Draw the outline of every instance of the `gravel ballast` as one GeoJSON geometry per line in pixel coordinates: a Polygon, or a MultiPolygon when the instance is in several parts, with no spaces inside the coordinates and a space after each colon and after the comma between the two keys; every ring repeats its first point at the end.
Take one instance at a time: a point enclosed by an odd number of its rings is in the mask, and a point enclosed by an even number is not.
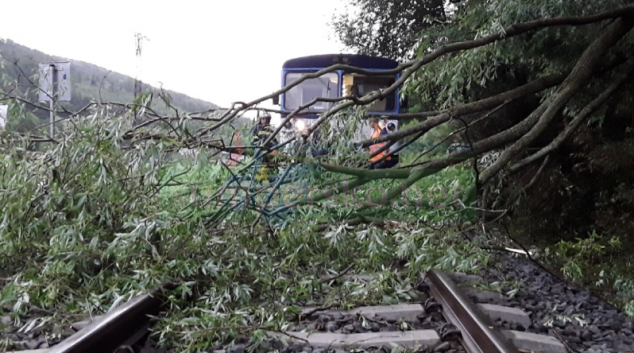
{"type": "Polygon", "coordinates": [[[502,305],[522,309],[530,316],[532,323],[529,327],[497,320],[498,327],[505,329],[552,335],[562,341],[573,351],[591,353],[608,353],[634,352],[634,321],[611,305],[603,302],[586,291],[567,285],[526,259],[514,257],[504,254],[497,254],[494,260],[495,268],[484,269],[483,279],[485,283],[508,281],[518,282],[523,285],[513,297],[505,296],[484,296],[468,295],[476,303],[502,305]]]}

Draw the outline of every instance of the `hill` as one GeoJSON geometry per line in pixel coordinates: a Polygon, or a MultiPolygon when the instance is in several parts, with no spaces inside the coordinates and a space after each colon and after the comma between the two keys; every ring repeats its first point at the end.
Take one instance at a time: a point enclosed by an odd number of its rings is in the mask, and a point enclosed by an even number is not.
{"type": "MultiPolygon", "coordinates": [[[[37,82],[38,63],[53,61],[71,61],[71,79],[72,101],[60,103],[70,111],[77,111],[92,101],[127,103],[133,102],[135,80],[131,77],[85,62],[53,56],[41,52],[16,43],[9,39],[0,39],[0,88],[6,92],[11,89],[16,93],[16,82],[19,94],[33,102],[38,101],[32,82],[37,82]]],[[[184,112],[194,112],[217,108],[215,104],[191,97],[175,91],[165,90],[171,97],[173,106],[184,112]]],[[[152,108],[163,114],[169,114],[168,110],[164,103],[155,98],[152,108]]],[[[142,92],[159,92],[159,89],[146,84],[142,84],[142,92]]],[[[47,119],[48,112],[36,109],[32,112],[41,119],[47,119]]]]}

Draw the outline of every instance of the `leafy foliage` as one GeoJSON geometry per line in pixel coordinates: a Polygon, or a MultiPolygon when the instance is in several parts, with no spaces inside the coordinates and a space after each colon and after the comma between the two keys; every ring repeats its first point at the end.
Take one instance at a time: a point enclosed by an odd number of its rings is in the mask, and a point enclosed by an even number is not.
{"type": "Polygon", "coordinates": [[[333,17],[331,24],[341,41],[346,47],[354,49],[357,53],[384,57],[399,60],[412,58],[415,44],[419,41],[419,34],[422,30],[446,19],[446,12],[443,0],[411,0],[401,1],[362,0],[358,1],[350,1],[356,13],[352,14],[348,4],[342,14],[333,17]]]}
{"type": "MultiPolygon", "coordinates": [[[[407,92],[414,96],[420,96],[422,101],[434,101],[434,108],[444,108],[471,100],[481,89],[518,77],[524,82],[553,73],[568,73],[581,53],[594,38],[594,34],[603,27],[604,22],[590,25],[575,27],[555,27],[543,29],[474,49],[442,57],[426,66],[426,70],[419,70],[407,84],[407,92]]],[[[418,47],[418,54],[423,55],[445,44],[475,39],[494,33],[500,32],[503,28],[517,23],[546,18],[580,16],[616,8],[625,5],[628,1],[616,0],[605,2],[575,3],[563,3],[559,1],[544,0],[530,3],[522,1],[495,1],[491,2],[467,1],[459,3],[457,10],[448,22],[442,25],[431,27],[423,32],[422,37],[426,39],[418,47]]],[[[629,35],[606,60],[606,67],[614,59],[623,54],[622,50],[632,45],[633,36],[629,35]]],[[[588,100],[574,103],[575,108],[568,110],[571,114],[578,111],[588,100]]]]}
{"type": "Polygon", "coordinates": [[[585,238],[578,238],[573,241],[559,241],[553,249],[546,248],[544,252],[545,260],[551,264],[558,267],[563,276],[578,285],[589,288],[607,298],[619,306],[630,316],[634,316],[634,283],[632,279],[634,275],[631,270],[632,265],[629,259],[629,252],[622,242],[620,236],[613,236],[609,238],[600,235],[593,231],[585,238]]]}
{"type": "MultiPolygon", "coordinates": [[[[563,245],[599,241],[588,235],[596,232],[621,243],[622,250],[606,253],[604,248],[592,250],[601,260],[613,255],[615,262],[627,262],[634,244],[627,235],[632,232],[632,190],[634,177],[630,171],[634,125],[631,115],[634,86],[628,81],[598,109],[556,150],[548,154],[548,163],[536,162],[518,170],[503,170],[489,184],[481,186],[481,203],[506,214],[513,225],[512,229],[526,242],[543,248],[563,245]]],[[[460,51],[438,57],[413,74],[406,82],[404,91],[415,104],[410,111],[439,111],[496,95],[550,74],[569,74],[583,52],[599,33],[609,26],[610,20],[579,26],[556,26],[532,31],[469,50],[460,51]]],[[[631,3],[623,0],[571,2],[552,0],[528,1],[470,1],[456,1],[451,11],[445,11],[447,19],[422,28],[417,34],[416,57],[420,58],[446,45],[478,39],[490,34],[503,33],[504,28],[517,24],[549,18],[585,16],[611,10],[631,3]]],[[[610,50],[590,81],[567,104],[542,135],[510,161],[511,165],[549,144],[591,100],[595,98],[620,76],[634,46],[634,35],[631,31],[610,50]]],[[[490,111],[462,116],[462,124],[471,124],[468,129],[470,139],[477,141],[513,128],[556,92],[557,86],[536,94],[509,101],[490,111]]],[[[567,262],[566,272],[574,279],[582,275],[593,280],[583,283],[604,291],[606,284],[598,285],[597,273],[619,272],[623,283],[629,283],[630,273],[587,263],[587,259],[575,258],[582,253],[566,252],[557,255],[562,262],[567,262]]],[[[372,9],[358,6],[357,22],[348,21],[349,28],[342,25],[334,28],[342,39],[350,33],[374,33],[366,30],[369,19],[378,18],[372,9]]],[[[479,168],[483,169],[492,165],[503,151],[501,147],[480,158],[479,168]]],[[[609,297],[624,305],[631,305],[619,296],[629,297],[627,285],[622,284],[609,297]]],[[[389,42],[389,31],[375,34],[389,42]]],[[[450,130],[442,125],[435,129],[446,134],[450,130]]],[[[360,51],[350,40],[347,47],[360,51]]],[[[406,21],[408,14],[403,12],[399,21],[406,21]]],[[[616,283],[616,276],[603,282],[616,283]]]]}
{"type": "MultiPolygon", "coordinates": [[[[168,282],[177,284],[169,293],[168,312],[159,319],[154,334],[161,343],[183,351],[201,351],[243,335],[262,336],[262,330],[282,330],[300,305],[352,305],[417,300],[412,288],[422,271],[430,268],[457,269],[468,273],[488,262],[488,256],[449,230],[466,218],[465,211],[451,203],[454,193],[472,182],[472,173],[462,168],[448,169],[418,182],[404,196],[404,203],[395,210],[389,205],[373,208],[367,215],[397,220],[380,227],[373,225],[347,226],[345,220],[358,209],[353,201],[365,202],[366,196],[382,190],[393,181],[371,183],[356,191],[338,196],[336,209],[325,203],[299,207],[296,219],[286,227],[272,232],[261,223],[251,230],[249,226],[257,218],[258,208],[234,209],[214,219],[223,208],[217,197],[232,175],[241,172],[218,165],[211,149],[192,156],[178,154],[183,143],[176,138],[124,140],[135,114],[114,115],[104,106],[85,117],[74,116],[60,133],[59,144],[42,147],[40,152],[26,151],[30,141],[7,132],[1,141],[0,208],[2,219],[0,226],[1,275],[6,281],[0,293],[0,304],[12,306],[15,321],[36,306],[56,313],[43,318],[41,329],[50,330],[52,325],[74,321],[88,313],[99,315],[133,297],[168,282]],[[319,277],[343,272],[347,268],[353,273],[378,273],[378,277],[370,282],[346,281],[341,287],[319,277]],[[324,222],[333,224],[323,229],[324,222]]],[[[344,177],[330,172],[309,186],[315,191],[344,177]]]]}

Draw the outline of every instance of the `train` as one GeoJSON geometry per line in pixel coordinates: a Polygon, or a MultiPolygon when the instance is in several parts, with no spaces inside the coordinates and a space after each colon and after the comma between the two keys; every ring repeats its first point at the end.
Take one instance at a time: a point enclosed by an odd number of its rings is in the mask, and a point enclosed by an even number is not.
{"type": "MultiPolygon", "coordinates": [[[[325,54],[321,55],[306,56],[290,59],[283,63],[281,75],[281,87],[283,88],[307,74],[314,73],[336,64],[340,64],[375,72],[377,75],[367,75],[355,73],[348,70],[338,70],[324,74],[319,77],[305,80],[279,96],[273,98],[273,104],[280,107],[282,122],[286,119],[291,112],[317,98],[337,98],[349,96],[362,97],[375,91],[387,88],[396,82],[400,77],[400,73],[388,73],[400,65],[397,61],[385,58],[360,54],[325,54]]],[[[367,107],[367,117],[380,117],[389,134],[399,129],[399,121],[388,117],[398,114],[407,107],[407,99],[402,99],[400,87],[391,94],[367,107]]],[[[314,125],[321,114],[332,108],[335,102],[324,102],[320,101],[297,114],[281,129],[279,141],[283,143],[293,136],[301,135],[314,125]]],[[[310,153],[316,157],[343,150],[340,146],[336,147],[320,144],[322,129],[318,128],[310,135],[310,153]]],[[[372,133],[368,118],[354,133],[350,141],[341,141],[349,146],[369,138],[372,133]]],[[[230,166],[236,165],[245,157],[240,153],[225,154],[225,158],[230,166]]],[[[232,146],[243,145],[243,134],[237,131],[232,138],[232,146]]],[[[331,127],[330,132],[334,131],[346,122],[330,119],[328,123],[331,127]]],[[[292,150],[294,143],[285,144],[284,153],[292,150]]],[[[391,148],[397,148],[397,144],[391,148]]]]}
{"type": "MultiPolygon", "coordinates": [[[[285,87],[299,79],[305,74],[314,73],[336,64],[342,64],[370,71],[375,71],[379,75],[363,75],[343,70],[339,70],[322,75],[317,78],[308,79],[293,87],[274,100],[274,104],[280,106],[282,121],[286,119],[291,112],[317,98],[338,98],[352,95],[358,97],[362,97],[372,92],[387,88],[400,78],[400,73],[388,73],[381,75],[381,71],[389,71],[395,69],[399,65],[398,61],[380,57],[357,54],[327,54],[301,57],[288,60],[282,64],[281,86],[285,87]]],[[[301,134],[313,126],[321,114],[331,108],[336,103],[332,102],[318,102],[291,118],[293,119],[281,129],[282,142],[294,135],[301,134]]],[[[406,101],[402,101],[400,87],[383,99],[376,101],[367,108],[367,117],[378,117],[399,114],[405,107],[406,101]]],[[[354,134],[350,142],[359,142],[370,137],[372,130],[367,119],[354,134]]],[[[326,154],[328,151],[316,141],[320,138],[321,129],[317,129],[312,136],[315,148],[310,148],[313,156],[326,154]]],[[[399,130],[399,120],[382,119],[382,123],[390,133],[399,130]]],[[[329,124],[338,124],[335,120],[331,118],[329,124]]]]}

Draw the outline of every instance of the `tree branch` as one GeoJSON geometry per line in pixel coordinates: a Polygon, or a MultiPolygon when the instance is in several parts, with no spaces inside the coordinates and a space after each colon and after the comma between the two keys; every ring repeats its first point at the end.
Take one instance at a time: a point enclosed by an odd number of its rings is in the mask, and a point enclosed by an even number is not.
{"type": "MultiPolygon", "coordinates": [[[[467,125],[451,133],[427,151],[423,151],[420,155],[416,157],[412,163],[414,163],[420,158],[440,145],[448,139],[456,134],[467,130],[469,126],[472,126],[479,122],[488,118],[494,113],[514,100],[508,100],[491,110],[483,116],[479,118],[467,125]]],[[[411,140],[406,143],[401,145],[392,152],[387,154],[377,161],[376,163],[378,163],[390,156],[397,153],[401,150],[405,148],[418,139],[427,132],[423,131],[414,136],[411,140]]],[[[386,147],[381,148],[381,149],[370,156],[370,158],[388,148],[391,144],[386,147]]]]}
{"type": "Polygon", "coordinates": [[[541,174],[548,163],[549,161],[549,157],[551,156],[547,156],[544,160],[542,164],[536,173],[530,181],[523,190],[525,192],[535,184],[541,174]]]}
{"type": "Polygon", "coordinates": [[[361,211],[370,207],[381,205],[381,206],[385,206],[390,201],[401,194],[419,180],[425,177],[433,174],[441,170],[433,170],[429,168],[410,169],[410,175],[404,182],[397,186],[392,188],[386,193],[374,198],[371,203],[367,203],[358,210],[361,211]]]}
{"type": "Polygon", "coordinates": [[[581,124],[585,120],[594,112],[605,103],[612,94],[615,91],[625,82],[634,71],[634,61],[632,61],[616,81],[614,82],[603,92],[586,106],[582,110],[570,123],[561,134],[560,134],[550,143],[536,153],[522,160],[510,168],[510,172],[515,172],[527,165],[549,154],[559,148],[565,140],[567,140],[571,135],[581,124]]]}
{"type": "MultiPolygon", "coordinates": [[[[449,53],[476,48],[504,39],[522,34],[530,31],[548,27],[568,25],[584,25],[622,16],[634,14],[634,5],[629,5],[618,9],[591,16],[575,17],[566,17],[537,20],[513,25],[504,29],[499,33],[492,34],[475,40],[454,43],[442,46],[419,59],[400,64],[395,69],[378,72],[356,68],[347,65],[337,64],[310,74],[303,75],[300,79],[271,94],[257,99],[249,103],[239,102],[234,102],[229,111],[222,115],[220,121],[215,125],[200,132],[201,136],[218,128],[235,117],[237,113],[286,92],[307,79],[316,78],[330,72],[340,70],[367,75],[381,75],[401,73],[401,77],[390,86],[379,92],[374,92],[361,98],[356,104],[367,105],[392,93],[399,87],[416,71],[423,66],[449,53]],[[238,104],[243,105],[239,108],[235,108],[238,104]]],[[[338,112],[355,104],[353,101],[348,101],[332,108],[325,112],[308,131],[308,136],[325,121],[338,112]]],[[[274,138],[279,131],[271,135],[270,139],[274,138]]],[[[380,142],[377,141],[369,144],[380,142]]]]}
{"type": "Polygon", "coordinates": [[[502,169],[510,160],[540,136],[556,115],[579,90],[589,81],[595,68],[600,62],[603,56],[613,46],[634,26],[634,18],[619,18],[588,46],[577,62],[573,70],[559,89],[556,95],[542,103],[541,107],[534,111],[527,120],[538,117],[537,123],[523,136],[503,153],[494,164],[482,172],[480,176],[483,185],[502,169]],[[544,112],[540,113],[543,108],[544,112]]]}
{"type": "Polygon", "coordinates": [[[469,103],[457,106],[444,113],[430,118],[412,127],[400,130],[397,132],[373,139],[369,139],[362,142],[362,147],[367,147],[373,144],[388,141],[398,140],[410,135],[421,132],[425,133],[437,126],[450,120],[452,116],[460,116],[495,108],[507,101],[516,99],[521,97],[539,92],[543,90],[560,84],[564,79],[563,75],[556,74],[538,79],[516,88],[494,96],[474,102],[469,103]]]}
{"type": "Polygon", "coordinates": [[[332,172],[373,180],[380,179],[404,179],[408,178],[410,174],[410,170],[400,169],[371,170],[357,168],[353,168],[341,167],[323,163],[319,164],[325,169],[332,172]]]}

